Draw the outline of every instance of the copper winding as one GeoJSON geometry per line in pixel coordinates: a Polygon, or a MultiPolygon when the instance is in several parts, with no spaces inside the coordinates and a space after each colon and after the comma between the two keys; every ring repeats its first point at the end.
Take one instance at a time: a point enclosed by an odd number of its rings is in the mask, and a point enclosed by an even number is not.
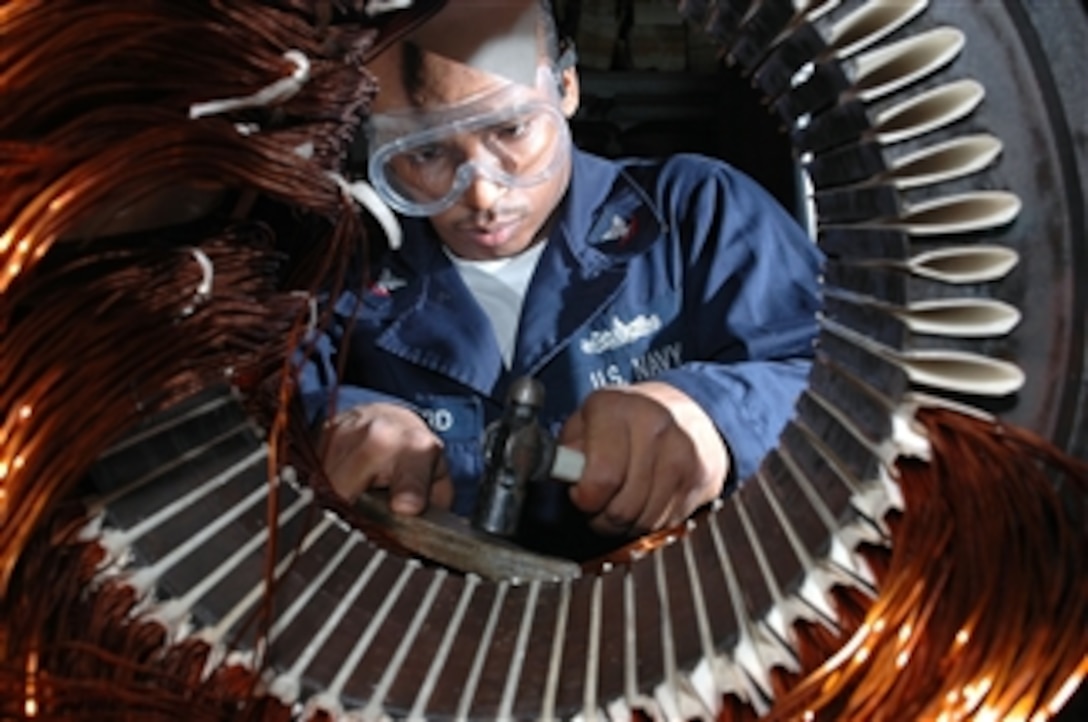
{"type": "MultiPolygon", "coordinates": [[[[30,532],[54,498],[61,496],[109,438],[82,437],[85,453],[66,453],[49,474],[37,465],[29,438],[61,434],[62,413],[39,402],[68,384],[73,389],[94,389],[69,362],[50,368],[29,336],[23,346],[19,334],[58,333],[76,318],[62,319],[63,304],[17,316],[17,309],[33,296],[45,298],[32,274],[56,243],[83,242],[120,207],[177,187],[249,188],[328,220],[312,239],[302,238],[292,281],[305,289],[362,235],[351,205],[327,171],[338,167],[332,160],[374,87],[358,68],[371,32],[354,27],[344,32],[344,54],[316,61],[322,89],[340,88],[335,97],[322,105],[312,89],[297,101],[317,105],[316,109],[299,108],[266,132],[243,136],[228,117],[190,121],[186,108],[195,100],[241,93],[286,72],[285,47],[318,53],[327,41],[297,8],[278,9],[259,4],[233,3],[224,17],[209,8],[196,11],[183,4],[160,3],[135,9],[105,8],[78,3],[10,3],[1,11],[12,42],[4,43],[2,78],[12,102],[0,124],[9,161],[0,166],[4,193],[0,199],[0,292],[4,293],[0,327],[6,331],[3,374],[31,372],[36,389],[5,382],[6,401],[34,417],[5,439],[5,475],[49,479],[44,485],[5,479],[5,505],[19,508],[18,523],[4,525],[5,578],[30,532]],[[167,27],[191,52],[161,53],[167,27]],[[305,141],[320,144],[325,137],[329,149],[305,158],[297,149],[305,141]],[[110,49],[100,63],[88,62],[89,46],[110,49]],[[345,109],[333,123],[326,114],[329,105],[345,109]]],[[[162,362],[191,355],[212,365],[226,361],[201,352],[201,337],[179,338],[172,322],[192,297],[192,288],[171,290],[168,279],[131,277],[128,282],[155,283],[177,307],[151,309],[142,325],[132,317],[83,329],[90,345],[98,338],[104,356],[126,359],[122,338],[148,353],[133,368],[150,368],[147,388],[168,387],[172,372],[162,362]],[[156,353],[155,332],[164,336],[156,353]]],[[[247,316],[220,325],[236,336],[256,331],[255,344],[269,350],[269,309],[254,313],[262,303],[257,299],[247,316]]],[[[91,405],[116,423],[102,425],[112,433],[139,412],[128,399],[117,399],[122,406],[112,411],[91,405]]],[[[71,288],[62,289],[74,312],[107,302],[75,298],[71,288]]],[[[206,309],[185,322],[193,335],[199,323],[214,316],[206,309]]],[[[217,293],[237,280],[220,269],[217,293]]],[[[238,299],[253,298],[252,288],[237,286],[238,299]]],[[[215,302],[229,312],[225,294],[215,302]]]]}
{"type": "MultiPolygon", "coordinates": [[[[0,717],[94,719],[111,707],[119,718],[158,719],[289,719],[292,710],[258,695],[253,668],[213,659],[209,648],[195,639],[172,645],[159,625],[132,619],[136,599],[122,581],[96,579],[102,549],[79,538],[83,510],[63,505],[91,463],[132,421],[233,370],[239,377],[270,378],[271,476],[284,464],[287,441],[301,432],[287,428],[291,367],[284,359],[306,320],[305,296],[291,294],[329,275],[366,232],[329,172],[338,169],[374,83],[360,68],[375,33],[356,23],[328,24],[344,3],[304,2],[143,3],[121,8],[68,0],[24,1],[1,6],[0,83],[7,100],[0,124],[0,408],[6,412],[0,427],[0,717]],[[307,217],[290,279],[283,279],[278,239],[267,227],[236,218],[184,238],[151,231],[128,238],[97,239],[95,229],[123,205],[186,185],[270,198],[307,217]],[[275,109],[193,121],[186,116],[190,103],[248,93],[292,71],[282,53],[294,47],[313,59],[312,80],[275,109]],[[204,275],[188,249],[206,253],[214,268],[213,291],[207,299],[193,299],[204,275]],[[261,120],[261,131],[246,135],[236,124],[261,120]]],[[[932,464],[904,458],[896,467],[907,509],[893,520],[892,550],[869,550],[882,593],[872,602],[853,589],[833,589],[842,635],[803,622],[795,627],[803,675],[775,671],[776,719],[938,718],[943,713],[1044,713],[1086,669],[1085,531],[1068,524],[1052,475],[1083,494],[1088,469],[1029,433],[945,411],[924,410],[919,416],[936,450],[932,464]]],[[[721,719],[755,719],[752,709],[737,700],[727,700],[721,719]]]]}
{"type": "MultiPolygon", "coordinates": [[[[52,486],[81,472],[116,434],[147,409],[169,402],[179,394],[221,376],[225,368],[259,363],[286,327],[271,314],[283,306],[272,297],[266,283],[262,289],[230,263],[221,263],[222,284],[236,283],[241,295],[226,292],[185,316],[196,280],[183,271],[195,264],[174,250],[163,260],[161,252],[131,252],[132,258],[108,256],[98,265],[84,259],[41,283],[43,288],[27,295],[27,311],[5,336],[6,357],[25,361],[5,366],[0,400],[17,413],[7,416],[1,431],[6,448],[19,450],[7,462],[5,491],[11,508],[21,512],[8,515],[2,531],[5,548],[22,544],[47,500],[62,490],[52,486]],[[113,424],[83,424],[60,413],[70,404],[89,419],[111,419],[113,424]],[[126,338],[139,339],[121,355],[116,354],[126,338]],[[78,278],[80,293],[70,290],[78,278]]],[[[235,238],[229,252],[235,262],[246,259],[235,238]]],[[[211,258],[220,257],[210,245],[211,258]]]]}
{"type": "Polygon", "coordinates": [[[342,205],[340,190],[333,181],[303,167],[304,163],[290,150],[264,138],[252,138],[250,143],[240,144],[233,129],[224,122],[201,124],[196,128],[171,128],[172,115],[161,111],[109,111],[90,116],[90,129],[83,126],[48,137],[46,143],[60,151],[70,144],[80,148],[105,148],[92,157],[80,158],[77,151],[60,156],[72,168],[57,169],[57,179],[26,199],[15,192],[0,209],[8,221],[0,248],[4,271],[0,275],[0,290],[4,290],[69,232],[93,233],[96,223],[103,223],[103,209],[117,209],[121,198],[128,204],[186,183],[222,188],[259,181],[272,197],[283,198],[332,214],[342,205]],[[118,142],[113,134],[123,132],[126,140],[118,142]]]}
{"type": "Polygon", "coordinates": [[[361,63],[374,33],[356,23],[327,26],[321,3],[146,3],[124,5],[57,1],[6,3],[0,11],[5,40],[0,48],[0,83],[7,101],[0,122],[0,335],[0,408],[9,409],[0,428],[0,620],[0,713],[6,718],[63,713],[67,719],[98,719],[103,708],[136,719],[174,719],[183,708],[188,719],[287,719],[290,713],[267,700],[249,702],[256,679],[250,670],[208,659],[208,646],[194,641],[166,648],[157,624],[128,622],[135,600],[120,581],[89,589],[101,551],[76,537],[83,516],[58,507],[91,463],[130,422],[231,371],[236,383],[249,384],[282,366],[290,326],[300,327],[309,311],[306,290],[364,236],[354,208],[329,172],[337,172],[374,87],[361,63]],[[183,234],[146,232],[109,240],[97,238],[116,212],[138,201],[190,187],[218,190],[240,201],[260,195],[286,204],[303,220],[292,239],[293,273],[287,278],[280,238],[241,215],[217,227],[196,225],[183,234]],[[297,48],[310,57],[310,82],[275,110],[189,120],[190,103],[245,94],[293,71],[283,53],[297,48]],[[212,266],[211,293],[203,299],[196,293],[206,279],[194,253],[205,253],[212,266]]]}
{"type": "MultiPolygon", "coordinates": [[[[874,600],[849,587],[833,587],[838,633],[805,621],[796,622],[792,628],[802,673],[771,670],[777,702],[765,720],[1045,719],[1057,712],[1088,671],[1088,591],[1084,565],[1088,557],[1088,529],[1071,520],[1084,513],[1083,500],[1088,488],[1088,464],[1068,455],[1032,432],[947,410],[928,407],[917,415],[933,446],[932,462],[902,456],[894,467],[906,505],[887,520],[892,530],[890,548],[866,547],[855,550],[866,559],[879,584],[879,596],[874,600]]],[[[685,533],[680,528],[648,536],[594,564],[624,564],[659,547],[668,536],[685,533]]],[[[717,719],[732,722],[757,719],[752,708],[735,697],[726,700],[717,719]]]]}
{"type": "Polygon", "coordinates": [[[164,649],[163,630],[153,624],[128,622],[134,600],[124,586],[108,583],[87,596],[100,551],[75,537],[80,517],[58,507],[94,460],[133,420],[232,372],[238,382],[263,377],[283,363],[291,327],[305,323],[308,289],[365,236],[354,207],[334,178],[375,85],[360,66],[375,32],[356,24],[319,27],[320,3],[150,3],[122,6],[57,1],[7,3],[0,11],[6,39],[0,48],[0,85],[5,91],[5,114],[0,120],[0,330],[0,408],[7,410],[0,431],[0,691],[2,717],[56,713],[94,718],[105,705],[142,719],[175,718],[181,708],[192,718],[246,717],[254,680],[251,671],[207,661],[208,649],[196,641],[164,649]],[[164,233],[155,229],[104,240],[100,232],[119,209],[179,189],[222,191],[226,199],[260,195],[291,207],[300,219],[289,278],[277,235],[241,217],[164,233]],[[284,53],[293,48],[309,56],[311,80],[278,108],[190,120],[191,103],[249,93],[292,72],[284,53]],[[197,291],[206,279],[193,254],[205,254],[213,268],[212,291],[203,299],[197,291]]]}
{"type": "Polygon", "coordinates": [[[1085,569],[1088,535],[1083,525],[1070,523],[1066,504],[1082,505],[1088,482],[1088,464],[1069,456],[1033,433],[945,410],[924,409],[917,415],[933,445],[933,462],[902,458],[896,466],[906,506],[894,524],[890,566],[864,624],[844,647],[776,704],[771,719],[1044,719],[1054,713],[1082,677],[1088,653],[1088,593],[1085,569]]]}

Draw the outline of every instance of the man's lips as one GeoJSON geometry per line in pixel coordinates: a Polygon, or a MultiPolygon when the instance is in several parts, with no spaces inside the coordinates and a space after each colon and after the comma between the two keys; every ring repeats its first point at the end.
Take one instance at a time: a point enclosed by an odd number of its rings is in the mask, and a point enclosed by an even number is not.
{"type": "Polygon", "coordinates": [[[485,226],[479,225],[464,226],[460,229],[464,233],[479,238],[487,238],[502,235],[515,227],[518,223],[518,219],[509,219],[489,224],[485,226]]]}

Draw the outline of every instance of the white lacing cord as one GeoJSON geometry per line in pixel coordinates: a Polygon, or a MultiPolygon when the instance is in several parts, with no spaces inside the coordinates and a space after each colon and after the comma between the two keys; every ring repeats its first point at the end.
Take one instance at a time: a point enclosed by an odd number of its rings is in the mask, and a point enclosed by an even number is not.
{"type": "Polygon", "coordinates": [[[381,14],[397,10],[406,9],[412,6],[412,0],[369,0],[365,8],[366,14],[371,17],[381,14]]]}
{"type": "Polygon", "coordinates": [[[191,119],[220,114],[246,108],[259,107],[283,102],[296,94],[310,77],[310,62],[302,51],[292,49],[285,52],[283,57],[295,64],[295,70],[288,76],[274,82],[251,95],[238,97],[205,101],[191,105],[189,114],[191,119]]]}
{"type": "Polygon", "coordinates": [[[318,315],[319,311],[317,298],[311,293],[304,291],[293,291],[292,295],[302,299],[307,303],[308,316],[307,327],[303,338],[309,338],[313,336],[317,330],[319,318],[318,315]]]}
{"type": "Polygon", "coordinates": [[[403,233],[399,222],[392,210],[381,198],[371,185],[364,180],[349,182],[341,175],[337,173],[331,172],[327,174],[336,181],[344,193],[363,206],[380,225],[386,235],[389,246],[394,250],[399,249],[402,243],[403,233]]]}
{"type": "Polygon", "coordinates": [[[191,254],[201,269],[203,277],[196,289],[191,302],[182,309],[182,316],[187,317],[193,314],[198,306],[209,300],[212,294],[214,275],[214,264],[203,250],[197,247],[190,247],[186,249],[191,254]]]}

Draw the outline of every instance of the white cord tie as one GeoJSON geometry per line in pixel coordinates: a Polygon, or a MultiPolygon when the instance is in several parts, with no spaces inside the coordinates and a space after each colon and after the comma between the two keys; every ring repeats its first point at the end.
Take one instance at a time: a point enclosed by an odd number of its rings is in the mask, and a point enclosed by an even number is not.
{"type": "Polygon", "coordinates": [[[307,307],[308,315],[307,325],[304,337],[309,339],[317,331],[319,318],[318,316],[319,310],[317,297],[311,293],[306,291],[297,290],[291,292],[291,296],[298,298],[305,302],[307,307]]]}
{"type": "Polygon", "coordinates": [[[412,4],[412,0],[369,0],[365,9],[366,14],[371,17],[388,12],[398,10],[410,8],[412,4]]]}
{"type": "Polygon", "coordinates": [[[214,264],[203,250],[197,247],[189,247],[188,250],[201,269],[203,277],[196,289],[191,302],[182,309],[182,316],[187,317],[193,314],[197,306],[208,301],[212,294],[214,274],[214,264]]]}
{"type": "Polygon", "coordinates": [[[189,114],[191,119],[220,114],[246,108],[258,107],[281,103],[294,96],[310,77],[310,61],[301,51],[293,49],[285,52],[283,57],[295,64],[295,70],[288,76],[278,80],[251,95],[239,97],[206,101],[191,105],[189,114]]]}
{"type": "Polygon", "coordinates": [[[400,224],[392,210],[380,197],[370,184],[363,180],[359,180],[350,183],[339,174],[330,172],[328,175],[335,180],[344,193],[368,210],[381,226],[387,238],[389,246],[394,250],[399,249],[402,243],[403,233],[400,224]]]}

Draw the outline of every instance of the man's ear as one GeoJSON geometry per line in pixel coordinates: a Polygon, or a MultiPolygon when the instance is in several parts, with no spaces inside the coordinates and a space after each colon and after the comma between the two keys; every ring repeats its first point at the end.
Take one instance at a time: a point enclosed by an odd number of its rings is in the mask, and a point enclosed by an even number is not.
{"type": "Polygon", "coordinates": [[[567,67],[561,71],[559,76],[560,108],[565,116],[569,119],[576,113],[580,103],[580,85],[576,67],[567,67]]]}

